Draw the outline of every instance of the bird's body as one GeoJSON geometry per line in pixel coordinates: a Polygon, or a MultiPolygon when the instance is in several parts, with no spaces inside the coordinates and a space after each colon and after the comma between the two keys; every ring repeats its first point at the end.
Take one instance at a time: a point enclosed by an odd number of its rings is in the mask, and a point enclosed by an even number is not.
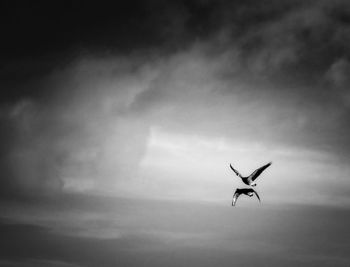
{"type": "Polygon", "coordinates": [[[237,170],[233,168],[231,164],[230,163],[230,167],[236,175],[242,179],[243,183],[244,183],[250,186],[256,186],[255,179],[258,178],[261,173],[268,167],[273,163],[271,162],[269,162],[269,163],[255,170],[253,173],[246,177],[241,175],[237,170]]]}
{"type": "Polygon", "coordinates": [[[232,202],[232,206],[235,206],[237,200],[240,195],[243,194],[248,196],[251,197],[255,194],[260,202],[260,198],[256,191],[254,189],[250,188],[237,188],[233,196],[232,202]]]}

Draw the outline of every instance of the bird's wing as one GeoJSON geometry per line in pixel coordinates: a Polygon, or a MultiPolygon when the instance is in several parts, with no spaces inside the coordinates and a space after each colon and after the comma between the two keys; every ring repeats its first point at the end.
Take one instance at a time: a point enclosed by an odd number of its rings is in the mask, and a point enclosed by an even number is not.
{"type": "Polygon", "coordinates": [[[252,189],[255,194],[257,197],[259,201],[260,202],[261,202],[260,198],[258,194],[255,190],[252,189]]]}
{"type": "Polygon", "coordinates": [[[237,170],[233,168],[231,164],[230,163],[230,167],[233,171],[238,177],[243,178],[243,177],[237,170]]]}
{"type": "Polygon", "coordinates": [[[257,169],[249,176],[253,182],[267,167],[268,167],[273,163],[271,162],[269,162],[269,163],[257,169]]]}
{"type": "Polygon", "coordinates": [[[232,206],[235,206],[237,200],[240,195],[241,194],[236,191],[233,196],[232,202],[232,206]]]}

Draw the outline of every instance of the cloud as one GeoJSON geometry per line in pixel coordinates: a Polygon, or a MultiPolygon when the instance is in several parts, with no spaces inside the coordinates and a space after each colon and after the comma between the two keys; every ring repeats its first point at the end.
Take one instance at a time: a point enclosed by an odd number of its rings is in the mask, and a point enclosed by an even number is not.
{"type": "MultiPolygon", "coordinates": [[[[42,86],[41,91],[50,90],[49,94],[42,94],[38,97],[24,98],[8,104],[3,115],[3,123],[8,123],[12,132],[3,138],[4,154],[3,166],[6,173],[3,183],[3,189],[7,194],[46,195],[63,191],[108,191],[114,194],[145,194],[138,183],[142,174],[138,173],[140,163],[148,153],[151,129],[156,126],[168,132],[179,133],[190,139],[196,136],[198,140],[225,138],[240,146],[244,144],[258,144],[264,149],[293,149],[324,151],[331,146],[329,153],[336,154],[340,148],[334,140],[342,138],[340,109],[331,105],[325,110],[320,100],[309,98],[304,102],[303,86],[289,91],[286,84],[282,89],[275,87],[269,88],[267,82],[250,81],[243,78],[225,76],[227,66],[235,68],[234,73],[240,73],[244,68],[237,56],[237,48],[217,54],[207,53],[214,50],[213,43],[208,42],[194,45],[187,50],[164,57],[141,58],[137,55],[124,57],[101,58],[92,56],[78,59],[63,69],[59,69],[44,77],[38,86],[42,86]]],[[[161,173],[155,171],[156,177],[147,177],[156,182],[161,173]]],[[[189,173],[184,173],[184,184],[189,173]]],[[[159,183],[163,189],[166,183],[159,183]]],[[[189,190],[195,190],[193,183],[189,190]]]]}
{"type": "MultiPolygon", "coordinates": [[[[84,52],[70,60],[54,57],[60,64],[49,64],[45,61],[21,61],[22,70],[17,81],[14,77],[20,65],[14,64],[5,68],[3,84],[9,88],[3,93],[0,111],[0,124],[4,130],[1,134],[1,166],[4,174],[1,179],[1,195],[50,195],[54,192],[69,191],[105,190],[120,194],[132,194],[140,176],[140,163],[147,155],[151,138],[151,129],[160,129],[171,136],[181,135],[189,139],[196,137],[201,140],[213,140],[224,139],[237,145],[250,144],[258,145],[266,151],[273,149],[285,151],[309,151],[337,158],[339,166],[346,162],[349,154],[347,89],[348,57],[348,48],[345,43],[348,31],[341,8],[344,3],[338,2],[329,9],[327,3],[315,1],[283,3],[272,1],[270,5],[247,3],[219,3],[195,1],[190,4],[163,7],[171,16],[179,19],[173,24],[168,24],[155,28],[153,33],[162,39],[166,36],[179,40],[179,44],[171,45],[167,42],[152,46],[130,46],[130,53],[125,53],[112,49],[108,52],[99,46],[92,52],[84,52]],[[48,65],[47,72],[40,72],[41,67],[48,65]]],[[[161,18],[148,19],[147,30],[161,18]]]]}
{"type": "Polygon", "coordinates": [[[341,102],[348,108],[349,108],[350,102],[350,89],[349,91],[350,81],[349,77],[350,73],[350,65],[349,61],[343,58],[340,59],[335,61],[330,67],[327,73],[326,72],[326,77],[330,83],[330,86],[333,92],[339,97],[341,102]]]}
{"type": "Polygon", "coordinates": [[[43,78],[43,83],[38,84],[41,91],[49,90],[50,94],[43,94],[39,97],[21,98],[13,103],[9,102],[3,110],[1,122],[7,130],[2,137],[2,158],[1,163],[3,167],[2,186],[3,195],[49,195],[64,188],[74,186],[78,189],[89,189],[103,184],[103,180],[114,179],[127,179],[132,177],[133,169],[142,156],[145,139],[148,134],[148,126],[136,117],[128,117],[122,112],[138,91],[143,90],[144,82],[152,76],[147,69],[136,70],[133,74],[134,61],[122,62],[117,59],[112,62],[86,59],[74,63],[62,70],[58,70],[43,78]]]}

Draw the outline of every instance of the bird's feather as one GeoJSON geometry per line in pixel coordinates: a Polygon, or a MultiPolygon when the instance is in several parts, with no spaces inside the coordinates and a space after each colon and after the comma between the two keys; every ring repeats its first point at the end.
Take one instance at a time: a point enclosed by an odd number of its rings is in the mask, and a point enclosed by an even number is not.
{"type": "Polygon", "coordinates": [[[272,164],[272,162],[269,162],[269,163],[255,170],[249,177],[252,181],[253,181],[259,177],[262,172],[272,164]]]}
{"type": "Polygon", "coordinates": [[[233,196],[232,202],[232,206],[235,206],[237,200],[240,194],[237,192],[235,192],[233,196]]]}
{"type": "Polygon", "coordinates": [[[231,164],[230,163],[230,167],[232,170],[238,177],[243,178],[243,177],[237,170],[233,168],[231,164]]]}
{"type": "Polygon", "coordinates": [[[260,202],[261,202],[260,198],[258,194],[255,190],[253,190],[259,201],[260,202]]]}

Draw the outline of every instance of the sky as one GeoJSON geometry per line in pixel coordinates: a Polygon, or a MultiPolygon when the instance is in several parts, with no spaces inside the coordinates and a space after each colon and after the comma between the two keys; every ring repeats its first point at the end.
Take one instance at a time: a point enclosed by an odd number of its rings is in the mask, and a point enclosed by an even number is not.
{"type": "Polygon", "coordinates": [[[248,266],[259,263],[264,266],[348,266],[350,259],[346,252],[349,231],[345,227],[350,221],[350,138],[350,5],[346,0],[328,1],[213,1],[209,0],[155,1],[122,1],[116,5],[78,1],[19,3],[7,1],[1,3],[0,29],[2,36],[0,55],[0,220],[0,232],[7,237],[0,241],[0,266],[248,266]],[[235,208],[230,206],[234,189],[246,187],[229,168],[230,163],[244,175],[249,175],[255,169],[271,161],[272,165],[256,180],[261,203],[256,198],[240,197],[235,208]]]}

